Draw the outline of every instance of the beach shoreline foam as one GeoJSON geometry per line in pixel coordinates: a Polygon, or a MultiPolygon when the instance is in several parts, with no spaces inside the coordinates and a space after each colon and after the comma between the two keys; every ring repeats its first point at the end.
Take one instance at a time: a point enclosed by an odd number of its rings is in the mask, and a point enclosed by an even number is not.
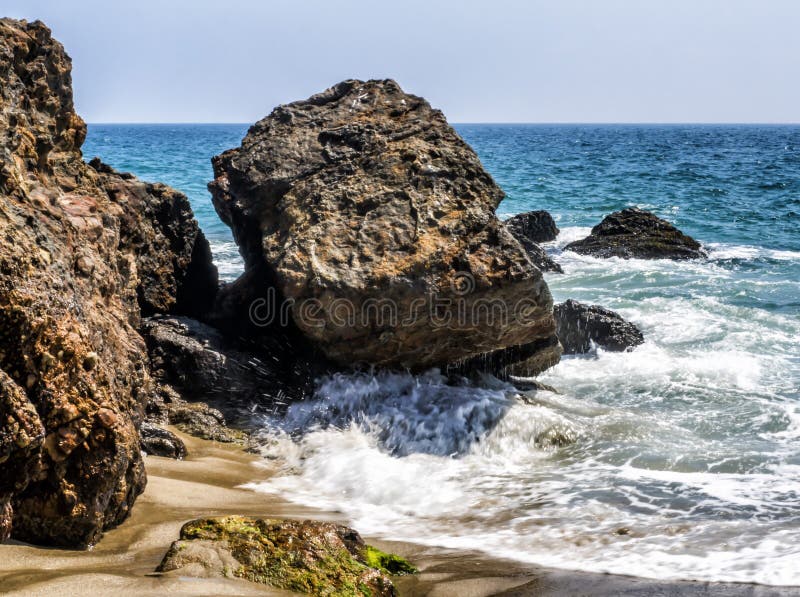
{"type": "MultiPolygon", "coordinates": [[[[173,429],[187,445],[190,456],[182,461],[150,456],[146,458],[149,475],[149,484],[129,519],[121,526],[108,532],[100,543],[88,551],[43,548],[15,542],[0,547],[0,584],[5,594],[26,596],[58,594],[64,596],[91,594],[142,595],[287,595],[291,593],[236,579],[204,579],[157,575],[154,570],[185,522],[198,516],[244,514],[275,517],[310,518],[346,522],[339,513],[314,510],[283,501],[280,497],[261,494],[239,487],[257,476],[269,476],[269,463],[241,447],[193,438],[173,429]]],[[[487,556],[481,553],[393,542],[367,537],[369,542],[407,557],[421,569],[420,575],[393,578],[400,595],[416,596],[561,595],[565,594],[620,595],[720,595],[779,596],[796,594],[797,588],[766,587],[758,585],[652,581],[630,577],[553,570],[487,556]]]]}

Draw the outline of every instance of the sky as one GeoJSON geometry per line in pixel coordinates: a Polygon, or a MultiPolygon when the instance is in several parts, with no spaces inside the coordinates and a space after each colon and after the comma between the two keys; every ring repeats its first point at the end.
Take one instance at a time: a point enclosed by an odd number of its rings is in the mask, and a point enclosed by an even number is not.
{"type": "Polygon", "coordinates": [[[353,0],[0,0],[2,16],[44,20],[72,57],[77,111],[89,122],[252,122],[268,114],[275,105],[305,98],[346,78],[394,78],[409,92],[424,96],[453,122],[800,122],[800,0],[404,0],[400,2],[353,0]]]}

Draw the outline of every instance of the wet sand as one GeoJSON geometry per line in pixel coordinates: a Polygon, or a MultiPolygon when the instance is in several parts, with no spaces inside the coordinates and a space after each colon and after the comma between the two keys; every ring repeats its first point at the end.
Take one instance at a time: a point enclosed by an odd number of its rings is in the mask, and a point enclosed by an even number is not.
{"type": "MultiPolygon", "coordinates": [[[[42,548],[13,542],[0,546],[0,593],[12,595],[56,595],[65,596],[92,595],[291,595],[286,592],[235,579],[198,579],[157,574],[153,572],[184,522],[201,516],[243,514],[258,516],[314,518],[346,522],[340,515],[313,510],[285,502],[276,497],[236,488],[241,484],[269,474],[262,460],[236,447],[192,438],[175,431],[185,440],[190,455],[185,461],[147,456],[148,485],[144,494],[138,499],[132,515],[121,527],[108,532],[96,547],[88,551],[42,548]]],[[[375,545],[407,557],[421,569],[420,575],[395,579],[399,594],[408,596],[463,597],[542,595],[594,595],[693,596],[726,595],[761,597],[800,595],[800,588],[779,588],[750,585],[651,581],[626,577],[552,570],[488,557],[482,554],[366,538],[375,545]]]]}

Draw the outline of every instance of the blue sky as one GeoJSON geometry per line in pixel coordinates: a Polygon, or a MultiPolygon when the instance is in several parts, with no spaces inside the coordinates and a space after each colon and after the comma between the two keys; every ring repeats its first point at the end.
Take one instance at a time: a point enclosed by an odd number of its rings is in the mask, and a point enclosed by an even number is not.
{"type": "Polygon", "coordinates": [[[407,91],[425,96],[454,122],[800,122],[800,0],[512,0],[470,1],[405,0],[401,2],[349,0],[212,0],[75,0],[2,0],[5,16],[45,20],[73,57],[76,105],[88,122],[252,122],[267,114],[276,105],[305,97],[345,78],[395,77],[407,91]]]}

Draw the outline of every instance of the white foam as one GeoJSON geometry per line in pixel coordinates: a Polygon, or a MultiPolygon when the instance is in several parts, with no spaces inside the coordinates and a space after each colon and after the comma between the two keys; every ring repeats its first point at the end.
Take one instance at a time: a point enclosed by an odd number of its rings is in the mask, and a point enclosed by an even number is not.
{"type": "MultiPolygon", "coordinates": [[[[454,548],[476,549],[544,566],[656,578],[800,585],[800,547],[798,543],[800,483],[797,442],[800,437],[800,320],[790,312],[760,309],[735,296],[770,292],[770,277],[741,278],[725,259],[785,259],[761,249],[711,247],[711,259],[686,262],[608,259],[602,260],[561,251],[564,245],[588,234],[589,228],[567,228],[546,248],[557,255],[567,274],[547,276],[556,301],[572,297],[614,308],[643,329],[647,342],[630,353],[600,351],[567,358],[540,378],[563,392],[520,395],[506,383],[487,383],[479,388],[450,384],[436,371],[426,375],[336,376],[321,381],[316,401],[293,405],[284,420],[265,420],[265,453],[284,465],[279,476],[254,481],[249,487],[317,507],[342,511],[363,533],[454,548]]],[[[779,284],[800,286],[800,281],[778,280],[779,284]]]]}

